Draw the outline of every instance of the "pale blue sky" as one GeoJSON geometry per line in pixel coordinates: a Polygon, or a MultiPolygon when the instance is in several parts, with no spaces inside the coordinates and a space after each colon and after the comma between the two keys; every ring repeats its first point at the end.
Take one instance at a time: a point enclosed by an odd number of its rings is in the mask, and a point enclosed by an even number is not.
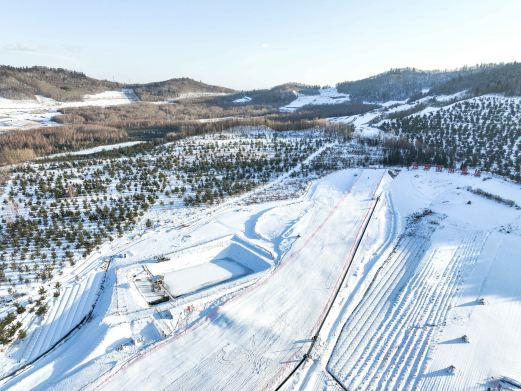
{"type": "Polygon", "coordinates": [[[37,65],[58,66],[82,71],[91,76],[126,82],[144,82],[186,76],[207,82],[241,89],[267,87],[290,81],[323,84],[333,84],[340,81],[358,79],[396,67],[412,66],[425,69],[458,67],[467,64],[521,60],[521,0],[376,0],[372,1],[336,0],[196,1],[122,1],[94,0],[82,1],[0,0],[0,63],[14,65],[37,65]]]}

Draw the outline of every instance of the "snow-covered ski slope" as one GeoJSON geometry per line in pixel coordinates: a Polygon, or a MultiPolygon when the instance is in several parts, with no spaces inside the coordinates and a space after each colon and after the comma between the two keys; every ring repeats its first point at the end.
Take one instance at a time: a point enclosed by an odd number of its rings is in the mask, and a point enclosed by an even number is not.
{"type": "Polygon", "coordinates": [[[364,170],[357,176],[340,172],[320,182],[311,190],[308,213],[292,228],[295,235],[300,235],[282,261],[282,265],[248,291],[209,316],[208,320],[184,334],[165,341],[122,365],[100,380],[98,387],[113,389],[149,387],[157,389],[191,390],[195,389],[230,390],[259,389],[272,385],[293,367],[295,360],[300,359],[307,347],[328,301],[367,211],[372,202],[375,191],[382,177],[382,171],[364,170]]]}
{"type": "Polygon", "coordinates": [[[430,248],[427,240],[414,234],[404,238],[376,276],[361,302],[346,323],[328,367],[342,382],[348,389],[417,389],[418,375],[423,368],[427,351],[437,327],[445,322],[449,306],[455,293],[459,269],[463,263],[475,262],[475,257],[480,252],[483,236],[477,233],[447,246],[430,248]]]}
{"type": "Polygon", "coordinates": [[[521,287],[519,283],[521,244],[519,240],[521,213],[519,209],[470,192],[469,188],[477,188],[520,204],[521,190],[518,185],[493,178],[483,178],[412,170],[401,172],[384,190],[388,197],[385,202],[397,221],[387,228],[394,231],[394,240],[385,242],[386,235],[370,224],[365,245],[354,260],[354,275],[347,281],[345,303],[340,310],[325,347],[317,352],[317,362],[301,374],[296,389],[328,389],[333,375],[346,390],[476,390],[496,386],[501,377],[521,379],[521,362],[518,358],[521,347],[521,330],[515,326],[521,318],[521,287]]]}

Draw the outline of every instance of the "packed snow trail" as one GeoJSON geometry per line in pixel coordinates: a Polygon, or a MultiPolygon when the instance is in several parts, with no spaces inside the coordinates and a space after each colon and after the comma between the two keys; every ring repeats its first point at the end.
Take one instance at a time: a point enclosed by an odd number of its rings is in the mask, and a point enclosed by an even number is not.
{"type": "Polygon", "coordinates": [[[367,210],[372,205],[375,189],[379,183],[383,172],[379,170],[358,171],[358,176],[353,175],[353,171],[338,172],[318,182],[310,191],[310,207],[308,213],[295,224],[294,233],[300,237],[282,260],[282,264],[244,294],[222,307],[205,322],[200,323],[186,333],[160,343],[113,370],[96,384],[95,388],[116,389],[135,388],[189,390],[197,389],[230,390],[259,389],[275,385],[279,379],[291,371],[308,347],[324,309],[332,293],[367,210]]]}
{"type": "MultiPolygon", "coordinates": [[[[339,379],[344,387],[351,390],[417,389],[418,376],[424,368],[426,356],[435,331],[445,321],[451,301],[456,292],[459,270],[462,264],[473,260],[480,252],[485,236],[479,232],[470,232],[450,246],[432,246],[429,233],[418,234],[419,227],[414,227],[413,232],[402,237],[396,248],[379,270],[364,296],[345,324],[328,366],[329,371],[339,379]]],[[[437,225],[437,219],[430,219],[425,225],[437,225]]]]}

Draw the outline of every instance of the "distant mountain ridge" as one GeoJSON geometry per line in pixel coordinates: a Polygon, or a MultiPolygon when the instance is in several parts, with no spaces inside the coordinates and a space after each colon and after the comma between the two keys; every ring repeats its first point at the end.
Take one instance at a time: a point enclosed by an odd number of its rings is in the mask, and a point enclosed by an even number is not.
{"type": "MultiPolygon", "coordinates": [[[[0,66],[0,97],[11,99],[32,99],[36,94],[62,101],[80,101],[84,95],[130,87],[142,101],[159,101],[179,98],[185,96],[227,95],[215,97],[214,103],[225,105],[235,104],[236,100],[246,96],[252,99],[241,101],[241,104],[254,105],[284,106],[295,99],[295,93],[312,95],[318,93],[319,86],[292,82],[283,84],[267,89],[257,89],[239,92],[229,88],[207,84],[188,78],[175,78],[163,81],[140,84],[128,84],[95,79],[87,76],[83,73],[59,68],[50,68],[38,66],[22,68],[7,66],[0,66]]],[[[452,94],[466,90],[471,95],[476,96],[491,93],[500,93],[509,96],[521,96],[521,63],[514,62],[503,64],[485,64],[453,70],[439,71],[427,71],[410,68],[395,69],[361,80],[340,82],[336,86],[338,92],[348,94],[354,103],[369,102],[383,102],[397,100],[417,99],[428,94],[452,94]]]]}
{"type": "Polygon", "coordinates": [[[115,90],[123,88],[132,88],[141,100],[154,101],[177,98],[186,93],[204,94],[231,93],[235,91],[228,88],[206,84],[189,78],[176,78],[163,81],[143,84],[127,84],[92,78],[87,76],[83,73],[59,68],[49,68],[40,66],[28,67],[22,67],[0,66],[0,97],[11,99],[34,99],[35,94],[61,101],[80,101],[84,95],[100,93],[109,90],[115,90]]]}

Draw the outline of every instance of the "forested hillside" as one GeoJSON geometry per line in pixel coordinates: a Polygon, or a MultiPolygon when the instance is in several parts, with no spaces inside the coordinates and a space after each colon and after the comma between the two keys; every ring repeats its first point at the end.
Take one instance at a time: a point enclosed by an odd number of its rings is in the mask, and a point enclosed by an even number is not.
{"type": "Polygon", "coordinates": [[[453,77],[448,81],[432,88],[432,94],[451,94],[466,90],[471,94],[475,96],[486,94],[495,93],[504,94],[508,96],[521,96],[521,63],[508,63],[510,64],[491,65],[479,67],[470,72],[463,72],[453,77]]]}
{"type": "Polygon", "coordinates": [[[195,94],[232,93],[232,89],[207,84],[187,78],[180,78],[145,84],[126,84],[95,79],[87,76],[83,73],[59,68],[49,68],[40,66],[19,68],[8,66],[0,66],[0,97],[11,99],[34,99],[35,94],[61,101],[79,101],[87,94],[94,94],[110,90],[118,90],[124,88],[132,88],[141,100],[152,101],[157,101],[177,98],[184,94],[195,94]]]}
{"type": "Polygon", "coordinates": [[[257,89],[245,91],[222,97],[218,97],[213,100],[214,103],[221,105],[236,105],[239,99],[240,105],[266,105],[274,107],[279,107],[287,105],[295,99],[297,93],[309,95],[318,94],[320,86],[316,85],[308,85],[300,83],[286,83],[284,84],[275,86],[270,89],[257,89]],[[248,96],[249,99],[243,100],[240,99],[248,96]]]}
{"type": "Polygon", "coordinates": [[[142,84],[127,85],[128,88],[132,88],[141,100],[150,101],[156,101],[177,98],[185,94],[210,94],[231,93],[234,91],[228,88],[210,85],[188,78],[177,78],[164,81],[142,84]]]}
{"type": "Polygon", "coordinates": [[[387,143],[401,150],[401,154],[390,156],[388,163],[393,164],[403,161],[406,165],[414,161],[456,166],[462,165],[479,168],[521,181],[521,99],[490,96],[481,96],[453,104],[425,114],[416,114],[397,119],[384,121],[380,126],[389,136],[395,136],[398,141],[387,143]]]}
{"type": "Polygon", "coordinates": [[[389,71],[366,79],[355,81],[338,83],[337,90],[343,93],[350,94],[352,100],[382,102],[393,100],[405,100],[416,94],[421,94],[422,90],[431,88],[435,85],[440,84],[449,80],[453,77],[455,72],[423,71],[412,68],[407,68],[403,69],[394,69],[389,71]]]}
{"type": "Polygon", "coordinates": [[[109,90],[113,90],[122,88],[122,84],[87,77],[84,73],[57,68],[49,68],[40,66],[19,68],[8,66],[0,66],[0,97],[12,99],[34,99],[35,94],[61,101],[68,101],[81,100],[84,95],[97,93],[109,90]]]}
{"type": "Polygon", "coordinates": [[[510,96],[521,95],[521,63],[509,63],[507,64],[484,64],[472,67],[464,67],[458,70],[444,71],[423,71],[412,68],[394,69],[384,73],[361,80],[340,83],[336,86],[339,92],[350,94],[352,100],[379,102],[384,102],[392,100],[405,100],[411,98],[417,98],[423,95],[452,94],[466,90],[474,96],[490,93],[502,93],[510,96]]]}

